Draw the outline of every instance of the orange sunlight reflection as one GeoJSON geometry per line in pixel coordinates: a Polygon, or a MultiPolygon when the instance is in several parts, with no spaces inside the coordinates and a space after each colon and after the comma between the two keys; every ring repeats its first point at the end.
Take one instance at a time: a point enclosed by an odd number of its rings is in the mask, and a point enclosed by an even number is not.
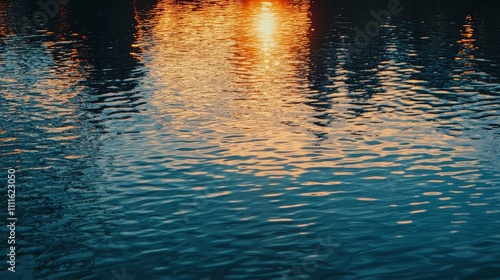
{"type": "Polygon", "coordinates": [[[479,48],[475,46],[476,39],[472,37],[474,36],[473,20],[472,16],[468,15],[465,20],[465,22],[461,31],[462,38],[456,42],[462,46],[458,54],[454,59],[462,63],[465,69],[471,69],[469,70],[464,70],[459,73],[454,74],[454,81],[465,80],[469,79],[471,75],[475,74],[474,66],[474,62],[475,57],[473,52],[479,48]]]}
{"type": "Polygon", "coordinates": [[[257,31],[259,35],[259,37],[262,41],[262,49],[265,53],[272,47],[274,46],[274,37],[276,21],[276,15],[271,9],[273,5],[271,2],[261,2],[261,11],[258,15],[256,22],[257,27],[257,31]]]}
{"type": "MultiPolygon", "coordinates": [[[[153,97],[152,104],[164,115],[173,116],[170,125],[177,130],[189,130],[188,138],[203,139],[209,144],[224,148],[224,153],[233,157],[255,157],[255,165],[239,166],[235,172],[253,173],[257,176],[281,176],[302,172],[297,169],[271,168],[266,170],[261,167],[277,158],[286,160],[274,146],[301,154],[311,135],[306,128],[295,127],[293,122],[307,117],[311,108],[304,104],[303,94],[309,84],[307,79],[309,44],[308,34],[310,26],[307,4],[295,6],[269,0],[269,2],[248,2],[241,5],[203,6],[193,12],[188,5],[178,5],[167,2],[160,3],[162,12],[155,17],[156,24],[150,36],[155,42],[150,61],[146,63],[153,81],[163,89],[153,97]],[[176,110],[172,104],[179,104],[179,108],[192,108],[189,110],[176,110]],[[269,139],[261,142],[255,138],[269,139]]],[[[217,155],[212,160],[220,164],[232,166],[231,161],[223,160],[224,156],[217,155]]]]}
{"type": "MultiPolygon", "coordinates": [[[[240,5],[202,6],[179,5],[171,2],[159,3],[158,12],[152,20],[155,24],[151,32],[144,35],[143,40],[152,40],[150,55],[144,62],[149,71],[148,82],[160,89],[153,94],[151,102],[161,118],[169,120],[169,126],[181,141],[196,141],[208,147],[218,147],[218,151],[212,155],[202,149],[192,150],[193,156],[210,157],[209,161],[228,167],[225,171],[274,178],[292,177],[297,179],[310,168],[336,167],[347,164],[354,170],[370,168],[376,158],[387,157],[386,161],[377,163],[381,167],[395,166],[392,149],[397,149],[401,154],[410,153],[409,149],[395,146],[390,149],[385,145],[362,145],[358,142],[351,144],[345,141],[340,145],[314,146],[316,139],[312,132],[322,129],[309,120],[316,112],[307,104],[307,95],[318,92],[310,88],[309,31],[311,27],[308,3],[296,6],[276,1],[245,2],[240,5]],[[246,165],[241,165],[239,158],[251,158],[246,165]],[[365,155],[358,157],[347,157],[353,151],[365,155]],[[325,160],[326,152],[330,158],[325,160]]],[[[344,133],[363,132],[364,141],[390,141],[399,131],[387,125],[383,118],[388,116],[372,110],[362,118],[350,119],[339,127],[344,133]]],[[[439,140],[436,144],[445,144],[454,137],[445,135],[436,138],[437,132],[425,132],[415,130],[402,137],[413,143],[416,136],[439,140]]],[[[409,92],[398,89],[399,83],[387,89],[389,98],[402,98],[409,92]]],[[[394,114],[394,121],[411,123],[412,115],[394,114]]],[[[382,83],[391,82],[398,77],[387,74],[378,77],[382,83]]],[[[340,63],[336,78],[344,79],[347,72],[340,63]]],[[[313,182],[299,182],[303,186],[323,184],[319,179],[313,182]]],[[[422,149],[427,154],[439,154],[439,150],[422,149]]],[[[348,99],[343,91],[338,93],[338,99],[348,99]]],[[[373,179],[376,174],[367,173],[365,177],[373,179]]],[[[335,184],[339,181],[329,178],[328,184],[335,184]]],[[[390,65],[381,64],[382,69],[390,65]]]]}

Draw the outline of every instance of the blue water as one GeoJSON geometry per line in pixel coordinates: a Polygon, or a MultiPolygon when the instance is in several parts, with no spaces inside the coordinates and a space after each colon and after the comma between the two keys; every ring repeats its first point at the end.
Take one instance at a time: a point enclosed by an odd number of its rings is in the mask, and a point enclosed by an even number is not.
{"type": "MultiPolygon", "coordinates": [[[[168,1],[72,1],[57,8],[53,17],[31,34],[23,28],[23,17],[29,20],[41,9],[35,2],[0,0],[0,164],[2,185],[6,185],[8,168],[16,169],[16,273],[7,270],[7,227],[2,226],[2,279],[481,279],[500,279],[500,182],[499,169],[500,103],[499,4],[495,1],[400,1],[400,13],[391,15],[362,46],[354,28],[365,29],[374,19],[369,12],[387,9],[388,1],[168,1]]],[[[2,222],[7,225],[7,187],[1,188],[2,222]]]]}

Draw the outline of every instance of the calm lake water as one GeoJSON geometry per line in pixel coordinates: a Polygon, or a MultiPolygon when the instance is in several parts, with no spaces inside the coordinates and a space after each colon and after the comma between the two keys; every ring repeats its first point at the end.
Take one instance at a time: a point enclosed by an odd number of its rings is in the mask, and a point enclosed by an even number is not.
{"type": "Polygon", "coordinates": [[[2,185],[2,279],[321,279],[500,279],[500,112],[500,1],[403,1],[381,25],[374,19],[393,1],[241,1],[154,1],[71,1],[66,5],[50,6],[51,16],[33,1],[1,0],[0,7],[0,141],[2,185]],[[16,273],[7,271],[7,169],[16,169],[16,273]],[[36,13],[39,20],[36,34],[24,28],[36,13]]]}

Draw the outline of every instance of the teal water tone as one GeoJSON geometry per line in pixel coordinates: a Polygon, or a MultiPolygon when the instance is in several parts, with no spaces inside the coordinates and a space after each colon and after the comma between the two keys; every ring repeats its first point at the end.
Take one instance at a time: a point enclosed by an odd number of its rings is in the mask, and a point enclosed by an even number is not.
{"type": "MultiPolygon", "coordinates": [[[[380,23],[371,14],[387,10],[389,1],[257,1],[235,0],[190,1],[156,0],[71,1],[57,6],[35,33],[27,33],[25,22],[44,9],[29,1],[0,0],[0,175],[5,186],[8,168],[16,169],[16,273],[7,271],[8,232],[3,222],[1,279],[201,279],[205,280],[236,279],[500,279],[500,52],[500,1],[399,1],[398,10],[380,23]]],[[[4,211],[0,211],[2,222],[7,219],[7,188],[3,186],[0,196],[4,211]]]]}

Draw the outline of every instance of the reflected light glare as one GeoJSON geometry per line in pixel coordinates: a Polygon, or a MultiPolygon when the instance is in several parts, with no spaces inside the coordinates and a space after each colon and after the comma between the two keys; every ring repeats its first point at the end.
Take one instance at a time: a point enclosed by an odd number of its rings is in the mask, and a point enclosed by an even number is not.
{"type": "Polygon", "coordinates": [[[465,70],[460,73],[455,74],[454,80],[465,80],[470,79],[471,75],[475,73],[473,61],[475,58],[474,51],[479,48],[475,45],[474,31],[473,24],[474,24],[472,16],[467,16],[463,25],[463,29],[461,32],[462,38],[456,42],[461,45],[461,49],[459,50],[458,54],[455,58],[456,61],[460,61],[464,67],[472,70],[465,70]]]}
{"type": "Polygon", "coordinates": [[[258,15],[257,24],[257,29],[260,39],[263,40],[263,49],[266,50],[274,45],[273,41],[273,37],[275,32],[276,19],[275,14],[271,11],[272,3],[268,2],[262,2],[261,10],[258,15]]]}

